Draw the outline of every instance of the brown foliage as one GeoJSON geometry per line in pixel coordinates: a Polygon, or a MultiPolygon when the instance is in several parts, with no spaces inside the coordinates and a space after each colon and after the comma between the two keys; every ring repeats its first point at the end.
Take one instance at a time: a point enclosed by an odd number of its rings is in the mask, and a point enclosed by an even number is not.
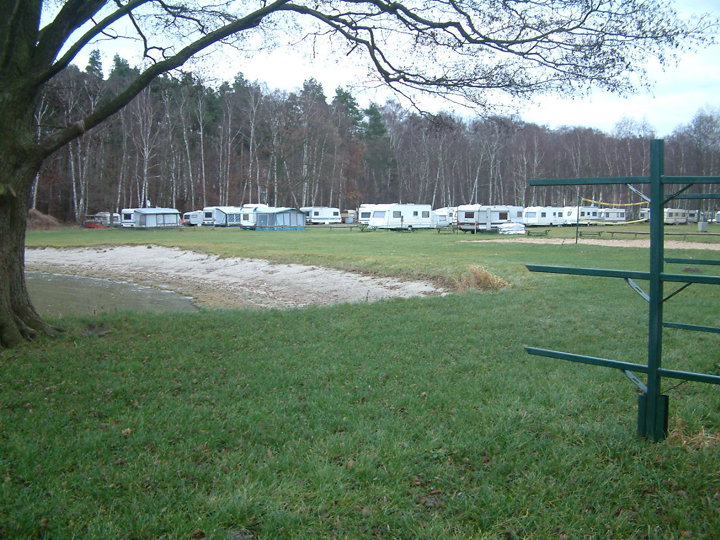
{"type": "Polygon", "coordinates": [[[60,227],[60,223],[56,218],[42,213],[35,209],[31,209],[29,212],[27,224],[27,230],[33,231],[42,230],[52,230],[60,227]]]}
{"type": "Polygon", "coordinates": [[[473,265],[468,268],[468,272],[463,274],[455,280],[456,289],[461,291],[470,289],[487,290],[497,290],[505,287],[511,285],[501,278],[491,273],[484,267],[477,265],[473,265]]]}

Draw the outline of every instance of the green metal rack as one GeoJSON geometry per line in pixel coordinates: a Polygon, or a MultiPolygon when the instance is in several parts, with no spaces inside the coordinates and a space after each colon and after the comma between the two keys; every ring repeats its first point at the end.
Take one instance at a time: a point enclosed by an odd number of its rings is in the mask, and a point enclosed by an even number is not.
{"type": "Polygon", "coordinates": [[[618,278],[624,279],[649,305],[647,365],[637,364],[531,347],[524,347],[529,354],[619,369],[640,389],[638,408],[638,435],[657,442],[666,438],[668,433],[668,396],[661,393],[661,381],[662,377],[720,385],[720,376],[672,370],[662,368],[662,328],[667,327],[687,330],[720,333],[720,328],[701,326],[663,321],[663,303],[693,284],[720,285],[720,276],[694,276],[666,273],[664,269],[664,263],[688,263],[710,265],[720,265],[720,260],[664,259],[664,206],[674,199],[720,199],[720,193],[702,194],[685,194],[689,188],[697,184],[720,184],[720,177],[694,177],[664,176],[664,140],[652,140],[651,145],[650,177],[632,177],[557,179],[540,179],[527,181],[531,186],[564,186],[626,184],[632,191],[639,192],[633,184],[650,184],[650,272],[643,272],[586,268],[526,265],[531,272],[540,272],[618,278]],[[682,283],[681,287],[666,297],[664,295],[665,282],[682,283]],[[669,184],[684,185],[678,191],[666,196],[664,187],[669,184]],[[638,285],[636,280],[649,281],[649,293],[638,285]],[[648,381],[644,385],[634,373],[646,374],[648,381]]]}

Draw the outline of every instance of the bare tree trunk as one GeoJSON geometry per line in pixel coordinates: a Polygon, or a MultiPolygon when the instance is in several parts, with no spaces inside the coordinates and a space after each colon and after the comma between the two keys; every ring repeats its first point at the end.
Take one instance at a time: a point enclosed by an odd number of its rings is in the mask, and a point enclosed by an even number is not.
{"type": "MultiPolygon", "coordinates": [[[[3,233],[0,237],[0,347],[13,347],[25,340],[31,339],[39,333],[54,335],[59,330],[42,321],[31,302],[26,287],[24,275],[24,256],[27,216],[30,208],[32,181],[40,165],[34,170],[25,170],[20,173],[23,177],[17,184],[26,186],[24,190],[14,193],[7,191],[0,193],[0,229],[3,233]]],[[[2,178],[7,179],[6,172],[2,178]]]]}

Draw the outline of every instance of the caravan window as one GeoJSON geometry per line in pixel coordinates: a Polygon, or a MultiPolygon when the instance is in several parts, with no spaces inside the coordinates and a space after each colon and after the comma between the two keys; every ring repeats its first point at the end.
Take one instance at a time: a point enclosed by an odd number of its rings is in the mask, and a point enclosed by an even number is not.
{"type": "Polygon", "coordinates": [[[413,217],[417,217],[418,216],[418,212],[417,211],[413,211],[413,217]]]}
{"type": "Polygon", "coordinates": [[[124,214],[123,215],[123,220],[128,221],[132,221],[132,214],[130,213],[126,213],[124,214]]]}
{"type": "Polygon", "coordinates": [[[526,215],[527,218],[535,218],[536,216],[536,212],[527,212],[526,215]]]}
{"type": "Polygon", "coordinates": [[[506,212],[500,212],[499,215],[499,219],[502,220],[508,220],[508,213],[506,212]]]}
{"type": "Polygon", "coordinates": [[[380,219],[386,218],[385,217],[385,211],[376,211],[374,212],[373,213],[373,218],[380,219]]]}
{"type": "Polygon", "coordinates": [[[371,212],[367,211],[368,212],[362,212],[360,213],[360,217],[363,219],[369,219],[371,216],[371,212]]]}
{"type": "Polygon", "coordinates": [[[320,214],[320,212],[318,211],[314,211],[314,216],[319,216],[320,214]]]}
{"type": "Polygon", "coordinates": [[[425,218],[429,218],[430,216],[430,212],[428,211],[423,211],[422,213],[422,217],[425,218]]]}
{"type": "Polygon", "coordinates": [[[339,212],[337,211],[333,211],[333,216],[339,216],[339,212]]]}
{"type": "Polygon", "coordinates": [[[399,219],[402,218],[402,214],[401,211],[393,211],[393,215],[391,216],[395,219],[399,219]]]}
{"type": "Polygon", "coordinates": [[[464,218],[467,219],[473,219],[474,217],[474,212],[468,212],[470,211],[466,212],[465,211],[464,218]]]}
{"type": "Polygon", "coordinates": [[[546,212],[541,212],[541,216],[542,218],[547,217],[547,216],[546,212]]]}
{"type": "Polygon", "coordinates": [[[213,215],[212,211],[208,211],[210,212],[204,212],[204,215],[205,219],[212,219],[213,215]]]}

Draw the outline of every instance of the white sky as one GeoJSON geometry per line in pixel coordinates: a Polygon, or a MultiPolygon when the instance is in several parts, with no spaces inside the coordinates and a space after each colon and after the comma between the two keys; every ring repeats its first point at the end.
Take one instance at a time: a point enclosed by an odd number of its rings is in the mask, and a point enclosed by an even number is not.
{"type": "MultiPolygon", "coordinates": [[[[626,117],[639,122],[647,121],[655,130],[659,137],[667,136],[676,128],[691,121],[697,112],[705,106],[720,110],[720,44],[706,46],[697,52],[684,54],[676,67],[668,68],[664,73],[657,65],[649,64],[648,71],[655,83],[649,92],[643,91],[629,97],[623,98],[596,91],[591,97],[572,99],[545,97],[534,103],[528,103],[520,112],[521,119],[554,128],[562,126],[576,126],[591,127],[610,132],[619,121],[626,117]]],[[[266,84],[270,90],[277,89],[290,92],[300,89],[304,81],[312,77],[321,83],[328,98],[332,98],[338,85],[351,91],[363,107],[373,101],[383,103],[392,95],[385,89],[369,89],[364,68],[322,54],[320,44],[315,59],[297,50],[307,51],[309,44],[302,44],[294,49],[282,48],[271,54],[260,54],[248,60],[228,55],[213,56],[200,61],[200,65],[217,78],[230,81],[240,72],[246,79],[266,84]]],[[[720,18],[720,0],[674,0],[675,9],[682,17],[692,13],[710,13],[720,18]]],[[[116,51],[134,65],[134,60],[130,54],[101,47],[103,65],[107,69],[111,68],[113,55],[116,51]]],[[[427,106],[431,110],[452,110],[449,103],[444,102],[427,106]]],[[[87,62],[88,51],[75,62],[83,69],[87,62]]],[[[456,109],[459,114],[467,115],[466,109],[456,109]]],[[[108,42],[108,47],[119,42],[108,42]]]]}

